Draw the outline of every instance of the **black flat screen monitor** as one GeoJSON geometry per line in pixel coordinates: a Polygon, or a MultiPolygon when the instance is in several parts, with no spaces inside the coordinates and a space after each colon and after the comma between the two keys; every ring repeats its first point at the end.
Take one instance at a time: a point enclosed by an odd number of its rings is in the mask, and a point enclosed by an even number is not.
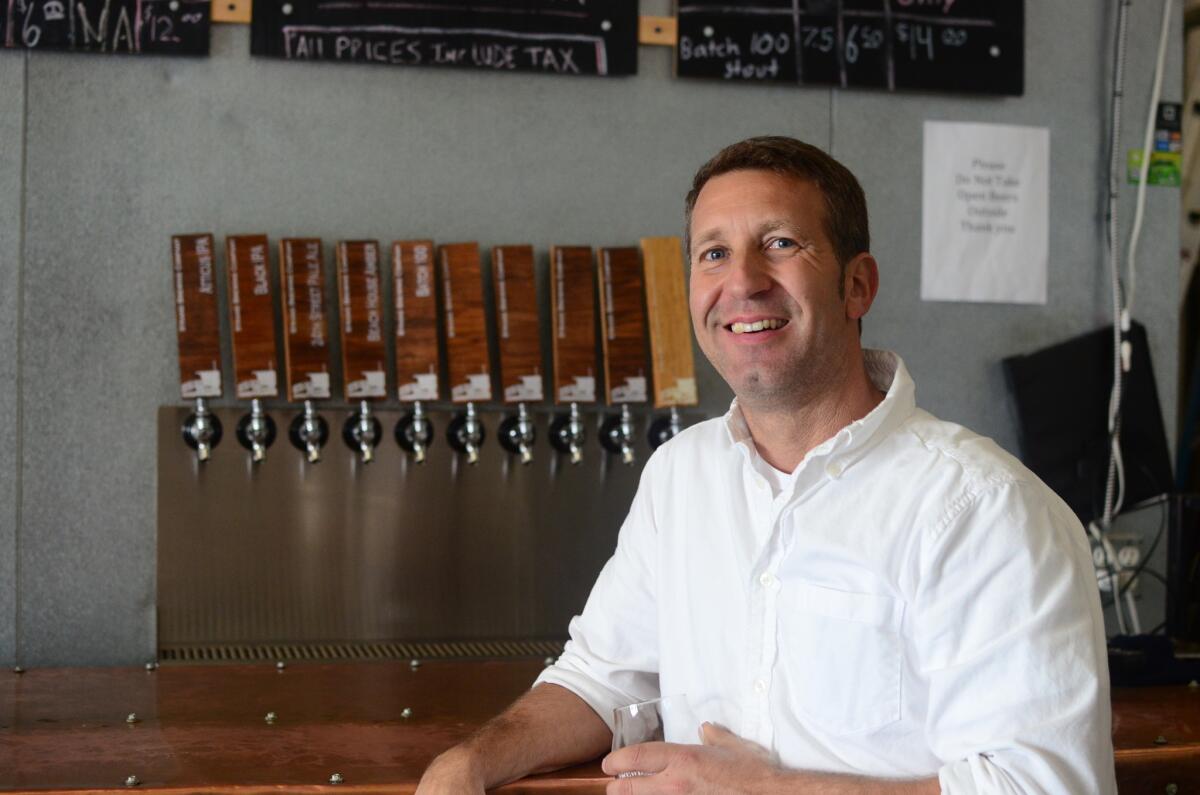
{"type": "MultiPolygon", "coordinates": [[[[1113,378],[1113,328],[1107,327],[1032,353],[1006,358],[1003,363],[1018,418],[1020,451],[1023,462],[1059,494],[1085,523],[1102,515],[1109,459],[1108,409],[1113,378]]],[[[1121,431],[1121,445],[1125,476],[1124,506],[1174,490],[1163,420],[1149,353],[1145,328],[1135,321],[1128,336],[1132,346],[1131,370],[1125,376],[1121,431]]]]}

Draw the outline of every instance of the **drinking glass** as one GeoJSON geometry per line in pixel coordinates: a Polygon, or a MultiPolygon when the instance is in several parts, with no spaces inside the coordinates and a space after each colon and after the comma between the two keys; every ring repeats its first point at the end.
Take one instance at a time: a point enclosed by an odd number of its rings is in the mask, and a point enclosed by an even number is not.
{"type": "MultiPolygon", "coordinates": [[[[685,694],[678,694],[620,707],[614,710],[614,726],[612,751],[628,746],[646,742],[663,741],[697,744],[699,723],[696,719],[685,694]]],[[[645,772],[632,771],[618,774],[617,778],[653,775],[645,772]]]]}

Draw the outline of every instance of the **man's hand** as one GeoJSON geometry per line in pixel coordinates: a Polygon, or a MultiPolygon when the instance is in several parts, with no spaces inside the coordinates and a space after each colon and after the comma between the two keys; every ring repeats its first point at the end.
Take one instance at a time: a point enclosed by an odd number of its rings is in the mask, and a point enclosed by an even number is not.
{"type": "Polygon", "coordinates": [[[607,795],[655,795],[660,793],[706,795],[715,794],[756,795],[814,793],[828,795],[938,795],[940,788],[937,777],[907,781],[866,778],[858,776],[791,770],[772,764],[766,749],[706,722],[701,728],[702,746],[661,743],[647,743],[624,748],[610,754],[603,762],[603,770],[611,775],[627,772],[637,772],[649,775],[614,780],[607,785],[607,795]]]}
{"type": "Polygon", "coordinates": [[[701,746],[655,742],[626,747],[610,754],[603,762],[603,770],[610,775],[633,772],[649,775],[614,780],[607,787],[607,795],[652,795],[656,793],[693,793],[700,795],[707,793],[763,793],[775,791],[783,771],[772,763],[765,749],[710,723],[705,723],[700,727],[701,746]]]}

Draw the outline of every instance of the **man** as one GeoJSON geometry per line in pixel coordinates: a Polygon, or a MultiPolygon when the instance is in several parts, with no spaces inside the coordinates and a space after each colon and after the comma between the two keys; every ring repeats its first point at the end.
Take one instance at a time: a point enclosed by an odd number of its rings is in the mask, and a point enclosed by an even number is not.
{"type": "Polygon", "coordinates": [[[915,408],[913,383],[897,355],[860,348],[860,325],[878,290],[878,266],[870,251],[865,199],[854,175],[820,150],[789,138],[764,137],[728,146],[698,172],[686,202],[691,314],[699,345],[737,397],[727,416],[690,427],[649,459],[614,555],[604,568],[557,664],[543,672],[534,688],[472,738],[436,759],[421,782],[419,794],[475,792],[526,775],[597,757],[610,747],[613,708],[663,695],[684,694],[698,716],[701,744],[649,743],[618,750],[603,760],[605,772],[650,774],[613,780],[609,793],[1115,793],[1105,644],[1099,602],[1084,531],[1064,503],[1022,465],[990,441],[915,408]]]}

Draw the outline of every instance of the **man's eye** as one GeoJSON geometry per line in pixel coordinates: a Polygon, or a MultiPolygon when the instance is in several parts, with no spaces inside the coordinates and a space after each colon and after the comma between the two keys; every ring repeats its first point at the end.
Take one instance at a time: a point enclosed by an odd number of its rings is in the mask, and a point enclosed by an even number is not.
{"type": "Polygon", "coordinates": [[[797,243],[793,240],[786,238],[777,238],[772,240],[768,244],[768,248],[780,249],[793,248],[797,246],[797,243]]]}
{"type": "Polygon", "coordinates": [[[702,253],[700,259],[705,262],[713,262],[723,260],[726,256],[726,252],[722,249],[717,248],[713,249],[710,249],[702,253]]]}

